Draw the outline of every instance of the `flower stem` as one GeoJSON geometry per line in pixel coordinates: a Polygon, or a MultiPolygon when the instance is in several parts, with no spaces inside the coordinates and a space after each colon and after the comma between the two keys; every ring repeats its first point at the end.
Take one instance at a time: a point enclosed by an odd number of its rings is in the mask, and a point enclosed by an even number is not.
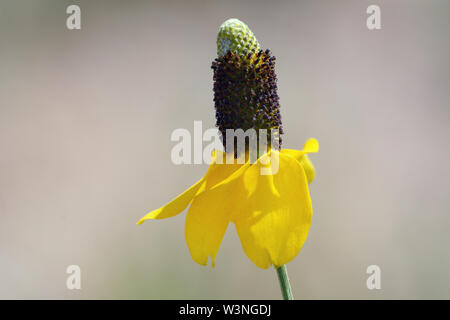
{"type": "Polygon", "coordinates": [[[277,273],[283,298],[285,300],[292,300],[294,299],[291,288],[288,276],[286,265],[282,265],[281,267],[276,268],[277,273]]]}

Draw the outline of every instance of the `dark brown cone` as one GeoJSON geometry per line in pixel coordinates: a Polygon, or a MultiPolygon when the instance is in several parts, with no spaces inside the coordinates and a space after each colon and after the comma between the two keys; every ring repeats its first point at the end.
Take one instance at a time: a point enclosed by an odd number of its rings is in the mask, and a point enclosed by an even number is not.
{"type": "Polygon", "coordinates": [[[214,72],[214,98],[216,113],[216,125],[220,130],[224,147],[226,143],[226,129],[241,129],[245,131],[253,127],[258,133],[258,129],[267,129],[269,135],[271,129],[277,129],[279,133],[276,137],[270,137],[268,144],[281,149],[281,136],[282,132],[281,119],[279,108],[279,98],[277,92],[277,80],[275,72],[275,57],[270,55],[271,51],[267,50],[245,56],[241,56],[229,51],[223,56],[216,59],[211,65],[214,72]]]}

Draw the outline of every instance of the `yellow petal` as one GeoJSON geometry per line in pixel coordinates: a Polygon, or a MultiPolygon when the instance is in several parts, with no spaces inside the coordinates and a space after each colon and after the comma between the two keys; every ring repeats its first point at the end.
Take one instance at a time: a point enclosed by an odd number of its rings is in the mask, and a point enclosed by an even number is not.
{"type": "Polygon", "coordinates": [[[244,164],[237,164],[233,156],[228,155],[225,153],[220,151],[216,151],[214,158],[211,164],[205,177],[206,182],[205,189],[208,190],[212,188],[218,184],[221,183],[228,178],[233,175],[233,173],[240,169],[244,164]],[[218,163],[218,159],[222,157],[222,163],[218,163]]]}
{"type": "MultiPolygon", "coordinates": [[[[234,210],[234,206],[237,205],[235,191],[233,187],[239,180],[233,179],[232,183],[224,184],[220,187],[210,188],[197,195],[192,202],[187,214],[185,226],[185,238],[193,260],[202,265],[207,265],[210,256],[213,268],[215,258],[230,220],[229,213],[234,210]]],[[[217,179],[220,177],[225,177],[229,175],[231,171],[236,171],[236,168],[232,168],[226,164],[217,165],[214,169],[216,171],[207,178],[217,179]]]]}
{"type": "Polygon", "coordinates": [[[307,178],[309,184],[314,180],[315,174],[315,169],[313,164],[307,155],[307,153],[314,153],[319,151],[319,145],[317,140],[311,137],[304,145],[303,150],[285,149],[281,150],[281,153],[287,154],[293,157],[299,161],[305,171],[307,178]]]}
{"type": "Polygon", "coordinates": [[[139,220],[137,224],[142,224],[145,220],[154,219],[162,219],[172,217],[180,213],[185,210],[195,196],[219,183],[229,176],[235,171],[239,169],[242,165],[235,164],[217,164],[217,157],[227,157],[223,152],[217,151],[219,152],[213,152],[212,156],[212,160],[207,172],[204,177],[195,184],[167,204],[160,208],[152,211],[139,220]]]}
{"type": "Polygon", "coordinates": [[[152,211],[147,214],[136,223],[141,225],[145,220],[152,219],[162,219],[171,217],[176,215],[182,212],[189,204],[206,180],[203,177],[202,179],[185,191],[180,195],[164,206],[158,209],[152,211]]]}
{"type": "Polygon", "coordinates": [[[237,177],[242,174],[244,165],[235,163],[228,163],[226,160],[227,155],[218,151],[216,158],[212,163],[205,177],[205,185],[204,190],[198,192],[191,204],[186,217],[185,228],[185,238],[193,260],[202,265],[207,265],[209,257],[211,257],[211,263],[214,268],[214,261],[230,220],[229,214],[233,209],[236,204],[235,199],[235,190],[233,186],[238,183],[237,177]],[[224,156],[222,163],[217,163],[217,158],[224,156]]]}
{"type": "Polygon", "coordinates": [[[313,164],[308,156],[308,155],[305,154],[299,161],[303,168],[304,168],[307,179],[309,184],[314,180],[315,174],[315,169],[313,164]]]}
{"type": "Polygon", "coordinates": [[[315,153],[319,151],[319,145],[317,140],[313,138],[310,138],[304,145],[302,150],[289,149],[285,149],[281,150],[281,153],[286,153],[295,158],[298,160],[305,154],[311,153],[315,153]]]}
{"type": "Polygon", "coordinates": [[[232,221],[234,222],[245,253],[259,268],[267,268],[272,264],[278,267],[292,260],[298,254],[306,239],[312,219],[312,207],[305,173],[299,162],[287,154],[279,153],[279,168],[277,173],[272,176],[260,175],[261,163],[259,162],[249,167],[242,176],[243,184],[241,191],[242,197],[249,197],[243,201],[239,201],[238,213],[232,216],[232,221]]]}
{"type": "Polygon", "coordinates": [[[314,138],[309,138],[305,144],[304,144],[303,148],[303,152],[306,153],[315,153],[319,151],[319,145],[318,141],[314,138]]]}

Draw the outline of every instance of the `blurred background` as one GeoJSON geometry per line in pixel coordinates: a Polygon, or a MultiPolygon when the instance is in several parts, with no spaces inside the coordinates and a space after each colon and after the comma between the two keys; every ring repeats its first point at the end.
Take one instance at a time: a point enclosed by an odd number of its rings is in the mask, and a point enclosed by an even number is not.
{"type": "Polygon", "coordinates": [[[320,152],[311,157],[318,173],[310,189],[315,213],[306,245],[288,267],[296,299],[450,299],[450,174],[449,170],[450,106],[450,3],[446,1],[375,1],[380,7],[382,30],[368,31],[366,9],[374,1],[71,1],[49,0],[29,1],[3,0],[0,4],[0,299],[279,299],[281,295],[274,269],[260,270],[244,255],[233,224],[229,227],[216,260],[216,268],[202,267],[191,259],[184,237],[185,212],[171,219],[148,222],[138,227],[135,222],[149,210],[162,206],[204,175],[207,165],[174,165],[171,161],[171,132],[178,127],[193,130],[194,119],[203,121],[203,129],[215,127],[211,62],[216,56],[216,33],[221,23],[234,16],[248,24],[264,48],[270,48],[275,55],[286,148],[299,148],[310,136],[320,140],[320,152]],[[66,29],[66,7],[72,3],[81,6],[81,30],[66,29]],[[81,290],[66,289],[66,267],[73,264],[81,266],[81,290]],[[366,289],[366,268],[373,263],[381,267],[381,290],[366,289]]]}

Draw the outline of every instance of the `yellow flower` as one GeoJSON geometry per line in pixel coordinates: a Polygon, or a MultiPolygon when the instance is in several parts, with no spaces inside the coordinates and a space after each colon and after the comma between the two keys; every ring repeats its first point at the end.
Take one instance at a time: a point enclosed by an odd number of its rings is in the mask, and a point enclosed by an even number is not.
{"type": "Polygon", "coordinates": [[[283,129],[281,123],[281,118],[275,71],[275,57],[271,55],[270,50],[262,51],[258,42],[248,26],[236,19],[229,19],[220,27],[217,41],[218,55],[211,66],[214,71],[214,98],[217,124],[226,152],[215,150],[212,155],[212,161],[204,177],[168,204],[145,215],[138,223],[151,219],[162,219],[174,216],[182,212],[189,206],[185,226],[185,236],[193,261],[206,266],[210,257],[212,266],[229,223],[234,223],[244,251],[249,258],[260,268],[267,268],[272,265],[278,268],[295,258],[305,242],[311,224],[312,208],[308,185],[314,178],[315,170],[307,154],[317,152],[319,148],[318,143],[315,139],[309,139],[301,150],[281,149],[283,129]],[[264,142],[260,136],[251,138],[245,144],[245,151],[233,146],[235,137],[228,137],[229,129],[243,131],[254,130],[260,132],[264,130],[271,131],[268,140],[269,151],[263,154],[252,142],[264,142]],[[260,156],[256,162],[250,162],[250,151],[256,151],[260,156]],[[229,143],[233,144],[232,148],[227,148],[229,143]],[[241,161],[243,156],[247,162],[241,161]]]}
{"type": "Polygon", "coordinates": [[[220,152],[215,152],[208,170],[204,177],[168,204],[145,215],[137,224],[149,219],[160,219],[172,217],[182,212],[189,205],[185,226],[185,237],[193,260],[202,265],[206,265],[210,256],[213,267],[215,258],[229,223],[234,223],[246,255],[260,268],[268,268],[272,263],[276,268],[292,260],[298,253],[306,240],[312,217],[312,208],[308,186],[314,177],[314,168],[306,154],[318,151],[318,142],[312,138],[305,143],[303,150],[284,149],[280,151],[271,150],[279,155],[279,168],[277,173],[272,175],[261,175],[261,166],[270,166],[270,161],[263,158],[271,156],[266,153],[255,163],[236,164],[218,163],[217,159],[225,156],[220,152]]]}

